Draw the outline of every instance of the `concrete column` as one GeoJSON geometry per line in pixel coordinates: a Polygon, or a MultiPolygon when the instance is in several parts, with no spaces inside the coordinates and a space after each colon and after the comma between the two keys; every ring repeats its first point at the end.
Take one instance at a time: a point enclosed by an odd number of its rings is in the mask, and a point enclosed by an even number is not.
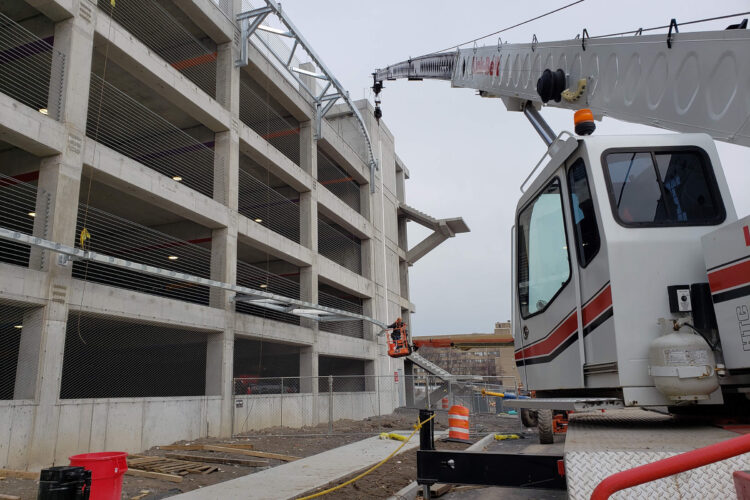
{"type": "MultiPolygon", "coordinates": [[[[86,13],[57,23],[54,30],[54,52],[64,55],[64,72],[52,83],[48,108],[52,116],[60,121],[67,129],[67,147],[63,154],[43,159],[40,164],[38,207],[42,204],[47,209],[36,215],[35,234],[43,230],[49,240],[69,245],[74,244],[82,168],[83,141],[86,125],[96,9],[89,9],[86,13]]],[[[33,367],[21,375],[17,389],[20,394],[28,395],[34,393],[38,404],[35,410],[34,423],[28,449],[27,465],[34,470],[53,463],[59,413],[58,403],[68,312],[67,306],[72,264],[59,264],[55,253],[32,255],[32,264],[46,272],[48,303],[43,314],[40,329],[30,328],[22,333],[21,345],[28,363],[36,366],[36,374],[33,367]]]]}
{"type": "MultiPolygon", "coordinates": [[[[311,303],[318,303],[318,276],[317,259],[318,237],[317,188],[317,182],[313,181],[313,190],[306,192],[300,193],[300,244],[314,251],[312,265],[300,269],[300,298],[311,303]]],[[[317,178],[317,152],[312,121],[300,124],[300,167],[314,178],[317,178]]],[[[301,319],[301,326],[317,329],[318,325],[316,321],[301,319]]],[[[317,376],[317,360],[315,364],[317,376]]]]}
{"type": "Polygon", "coordinates": [[[319,416],[318,395],[319,391],[318,374],[318,354],[314,346],[300,348],[300,365],[299,369],[300,379],[300,393],[312,395],[311,413],[312,417],[311,425],[317,425],[319,422],[319,416]]]}
{"type": "Polygon", "coordinates": [[[216,95],[217,101],[232,112],[232,130],[215,133],[214,160],[214,199],[237,211],[238,201],[239,138],[239,97],[240,77],[239,68],[234,67],[234,61],[238,56],[238,52],[234,43],[225,43],[217,47],[217,64],[216,95]]]}
{"type": "Polygon", "coordinates": [[[42,343],[42,328],[44,324],[45,309],[41,307],[24,312],[16,373],[13,400],[29,400],[35,398],[39,368],[38,362],[39,356],[39,348],[42,343]]]}

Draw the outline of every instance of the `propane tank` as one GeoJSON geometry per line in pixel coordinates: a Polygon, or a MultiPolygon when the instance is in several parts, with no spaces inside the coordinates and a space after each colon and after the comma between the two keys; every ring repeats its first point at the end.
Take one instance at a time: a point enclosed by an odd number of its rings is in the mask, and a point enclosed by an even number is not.
{"type": "Polygon", "coordinates": [[[703,337],[691,331],[683,331],[681,324],[661,318],[659,321],[663,334],[651,343],[649,350],[649,373],[653,378],[655,387],[672,401],[694,401],[708,399],[710,394],[719,387],[718,378],[715,371],[715,362],[714,355],[709,345],[703,337]]]}

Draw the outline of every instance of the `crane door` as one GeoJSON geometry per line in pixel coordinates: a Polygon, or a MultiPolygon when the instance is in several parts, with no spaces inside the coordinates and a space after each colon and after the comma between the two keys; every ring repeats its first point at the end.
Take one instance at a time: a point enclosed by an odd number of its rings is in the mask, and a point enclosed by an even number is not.
{"type": "Polygon", "coordinates": [[[567,202],[569,195],[565,169],[561,168],[521,205],[516,215],[516,291],[516,317],[518,323],[515,358],[527,388],[533,390],[548,390],[578,388],[583,387],[582,364],[582,350],[579,344],[578,325],[577,273],[571,268],[575,261],[570,258],[573,242],[569,232],[570,210],[567,202]]]}

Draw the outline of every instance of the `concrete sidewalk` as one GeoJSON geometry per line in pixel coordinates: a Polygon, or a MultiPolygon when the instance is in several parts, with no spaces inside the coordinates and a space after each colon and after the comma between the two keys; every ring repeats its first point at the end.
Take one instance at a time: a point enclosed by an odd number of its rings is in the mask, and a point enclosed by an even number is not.
{"type": "MultiPolygon", "coordinates": [[[[375,464],[389,455],[400,445],[400,441],[380,439],[373,437],[302,459],[242,477],[196,490],[174,497],[183,500],[255,499],[259,500],[264,499],[274,500],[291,498],[345,477],[375,464]]],[[[418,447],[420,437],[417,434],[402,448],[401,452],[418,447]]],[[[400,434],[408,436],[410,431],[396,431],[400,434]]]]}

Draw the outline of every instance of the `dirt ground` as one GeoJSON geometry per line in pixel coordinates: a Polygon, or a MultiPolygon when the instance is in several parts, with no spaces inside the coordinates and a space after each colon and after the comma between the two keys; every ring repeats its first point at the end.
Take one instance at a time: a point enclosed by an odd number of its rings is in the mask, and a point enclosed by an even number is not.
{"type": "MultiPolygon", "coordinates": [[[[417,419],[418,411],[401,409],[389,415],[369,418],[362,421],[351,421],[343,420],[335,422],[332,435],[327,435],[328,424],[299,429],[271,428],[230,439],[202,439],[189,442],[184,441],[173,444],[253,444],[254,450],[303,457],[309,456],[391,430],[411,430],[417,419]]],[[[125,475],[123,479],[123,500],[143,495],[140,500],[156,500],[257,472],[265,468],[231,465],[214,464],[219,470],[209,474],[187,474],[181,483],[125,475]]],[[[384,498],[396,492],[416,478],[416,450],[398,455],[371,474],[352,485],[326,496],[333,499],[368,498],[384,498]]],[[[6,478],[0,481],[0,494],[19,496],[23,500],[36,500],[38,490],[38,481],[6,478]]],[[[472,423],[472,430],[481,433],[489,431],[516,431],[519,425],[518,419],[484,414],[472,423]]],[[[160,456],[170,453],[178,453],[202,455],[208,454],[239,458],[254,458],[210,452],[183,452],[165,451],[155,447],[140,454],[160,456]]],[[[447,414],[439,411],[435,419],[435,430],[447,430],[447,414]]],[[[453,449],[464,449],[465,445],[454,443],[438,443],[438,448],[453,449]]],[[[286,462],[268,459],[268,467],[275,467],[286,462]]]]}

